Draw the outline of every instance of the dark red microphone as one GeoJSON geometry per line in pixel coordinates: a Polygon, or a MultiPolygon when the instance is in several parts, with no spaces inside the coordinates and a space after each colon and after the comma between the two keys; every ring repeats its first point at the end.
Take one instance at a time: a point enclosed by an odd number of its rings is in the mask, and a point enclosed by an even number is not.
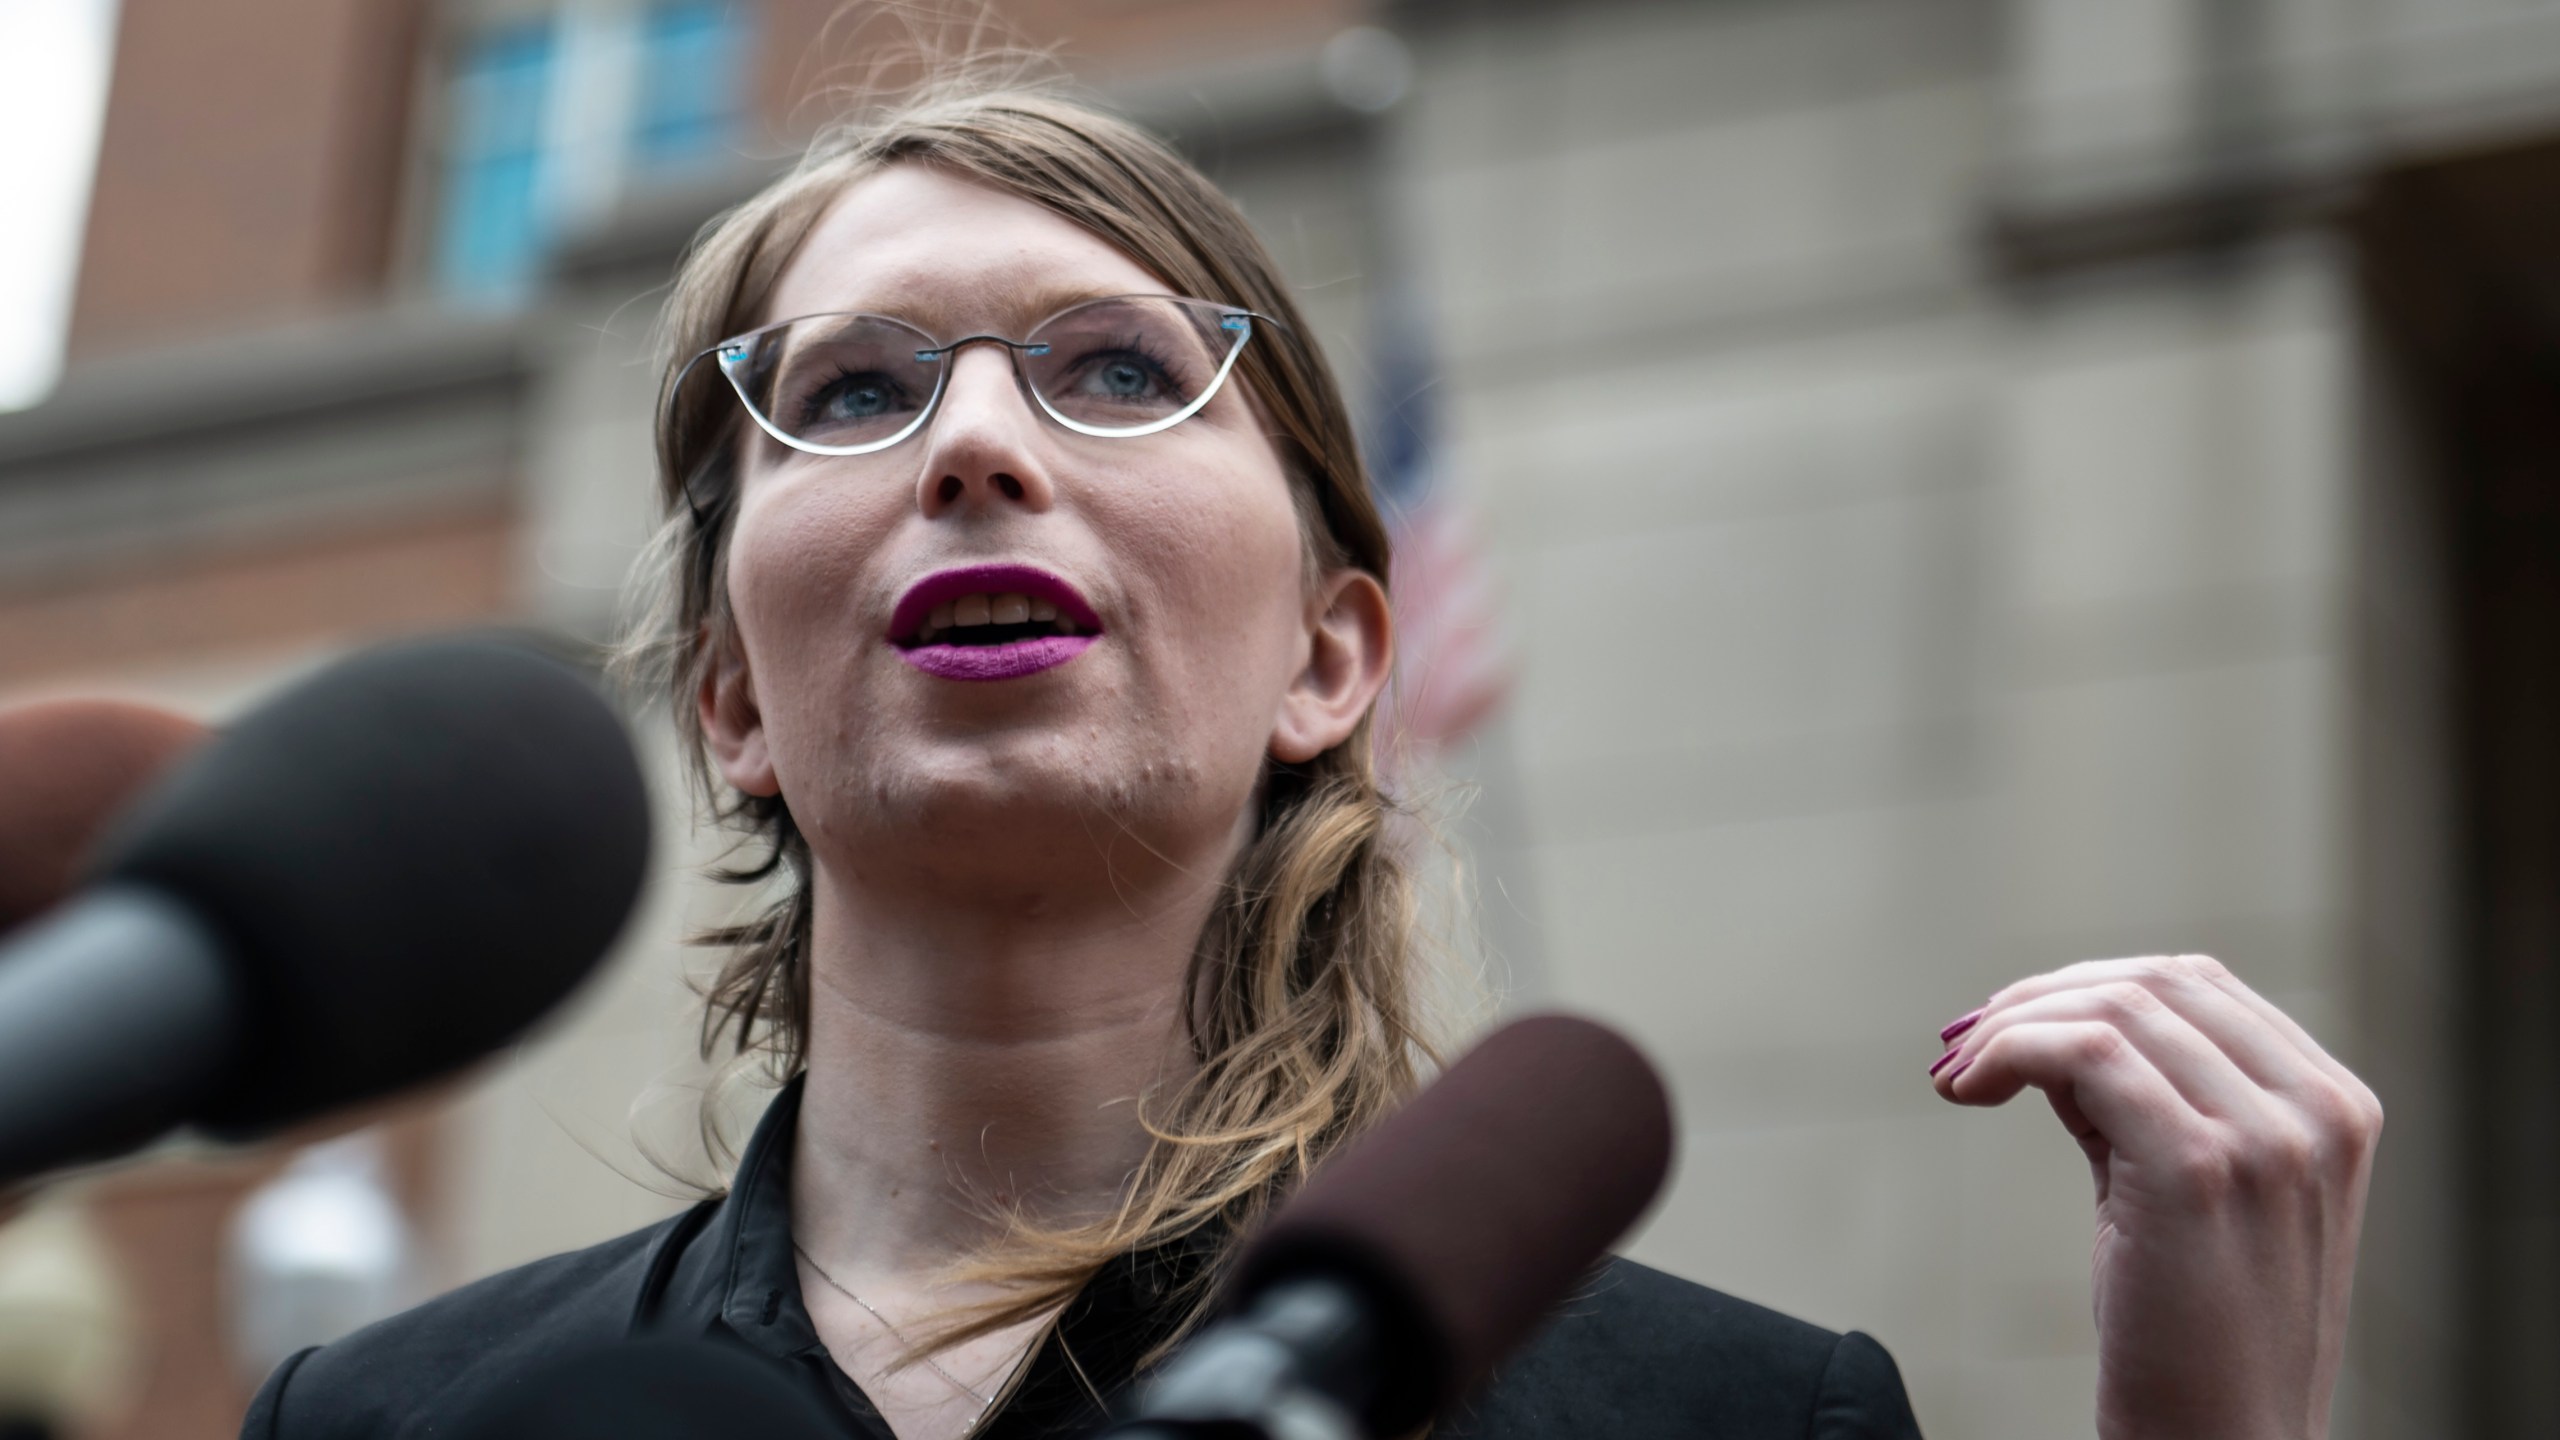
{"type": "Polygon", "coordinates": [[[1493,1033],[1410,1104],[1329,1162],[1242,1253],[1227,1291],[1226,1314],[1167,1364],[1128,1419],[1108,1433],[1126,1439],[1186,1436],[1388,1437],[1412,1430],[1459,1398],[1520,1344],[1642,1215],[1666,1180],[1674,1142],[1669,1098],[1659,1076],[1626,1039],[1589,1020],[1546,1014],[1517,1021],[1493,1033]]]}
{"type": "Polygon", "coordinates": [[[0,932],[22,923],[65,897],[111,823],[175,764],[211,737],[205,726],[173,712],[131,702],[95,699],[65,699],[24,704],[0,712],[0,932]]]}

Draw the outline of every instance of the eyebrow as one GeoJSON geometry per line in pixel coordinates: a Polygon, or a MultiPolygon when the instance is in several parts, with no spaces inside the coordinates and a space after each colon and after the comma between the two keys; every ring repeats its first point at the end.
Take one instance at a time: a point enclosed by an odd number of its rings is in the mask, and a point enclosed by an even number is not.
{"type": "Polygon", "coordinates": [[[1123,289],[1104,289],[1082,285],[1068,286],[1053,285],[1029,290],[1022,324],[1035,324],[1077,304],[1136,292],[1123,289]]]}
{"type": "MultiPolygon", "coordinates": [[[[1174,295],[1170,289],[1130,290],[1084,284],[1048,284],[1021,291],[1020,317],[1012,327],[1026,333],[1029,328],[1075,305],[1122,296],[1151,294],[1174,295]]],[[[846,305],[802,314],[878,314],[916,326],[942,342],[960,338],[960,330],[944,333],[927,319],[942,319],[880,303],[846,305]]],[[[778,321],[801,318],[796,316],[778,317],[778,321]]]]}

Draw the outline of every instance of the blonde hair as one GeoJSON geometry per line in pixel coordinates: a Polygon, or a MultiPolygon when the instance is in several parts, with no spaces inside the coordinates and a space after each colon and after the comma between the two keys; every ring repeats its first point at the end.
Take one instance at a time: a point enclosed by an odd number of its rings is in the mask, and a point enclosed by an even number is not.
{"type": "MultiPolygon", "coordinates": [[[[1390,548],[1337,386],[1275,264],[1233,203],[1168,146],[1130,123],[1040,89],[1013,87],[932,94],[822,136],[792,172],[706,228],[683,259],[669,303],[657,454],[665,522],[654,552],[652,605],[625,647],[625,661],[663,685],[695,775],[718,816],[762,843],[760,860],[716,873],[733,882],[780,881],[781,896],[749,921],[698,937],[730,952],[707,988],[701,1039],[706,1059],[726,1044],[788,1076],[804,1064],[811,919],[810,853],[783,798],[750,797],[721,787],[709,767],[693,696],[732,633],[724,579],[725,538],[736,495],[741,407],[716,381],[681,380],[677,366],[707,346],[759,324],[777,281],[826,207],[856,181],[893,164],[926,164],[1036,203],[1102,236],[1178,292],[1241,305],[1282,322],[1259,329],[1234,372],[1268,416],[1296,498],[1311,576],[1349,566],[1387,582],[1390,548]]],[[[1341,1142],[1397,1105],[1432,1058],[1416,957],[1414,892],[1364,721],[1347,741],[1301,766],[1269,762],[1257,831],[1241,852],[1191,961],[1189,1024],[1197,1071],[1171,1093],[1143,1096],[1139,1113],[1154,1139],[1111,1214],[1085,1224],[1047,1225],[1019,1217],[965,1272],[1003,1296],[937,1332],[931,1350],[1053,1314],[1115,1256],[1216,1228],[1243,1229],[1341,1142]]],[[[1213,1265],[1195,1280],[1179,1331],[1197,1318],[1216,1276],[1213,1265]]]]}

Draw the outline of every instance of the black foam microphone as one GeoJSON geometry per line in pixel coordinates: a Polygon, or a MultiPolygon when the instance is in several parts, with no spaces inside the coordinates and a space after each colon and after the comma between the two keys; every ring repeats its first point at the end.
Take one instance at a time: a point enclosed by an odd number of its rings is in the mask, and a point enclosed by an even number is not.
{"type": "Polygon", "coordinates": [[[1337,1155],[1281,1210],[1238,1260],[1220,1319],[1171,1360],[1112,1436],[1356,1440],[1405,1434],[1440,1412],[1521,1343],[1644,1212],[1668,1175],[1673,1135],[1667,1093],[1651,1066],[1619,1035],[1588,1020],[1545,1014],[1498,1029],[1401,1111],[1337,1155]]]}
{"type": "Polygon", "coordinates": [[[243,1138],[452,1071],[520,1034],[594,968],[623,926],[644,877],[650,819],[639,763],[617,715],[574,670],[515,643],[443,638],[384,647],[328,667],[240,720],[150,793],[108,838],[85,889],[0,945],[0,1183],[128,1151],[180,1123],[243,1138]]]}
{"type": "Polygon", "coordinates": [[[697,1340],[646,1338],[609,1344],[576,1353],[523,1380],[484,1403],[455,1428],[456,1440],[732,1440],[832,1440],[839,1432],[786,1372],[733,1346],[697,1340]]]}

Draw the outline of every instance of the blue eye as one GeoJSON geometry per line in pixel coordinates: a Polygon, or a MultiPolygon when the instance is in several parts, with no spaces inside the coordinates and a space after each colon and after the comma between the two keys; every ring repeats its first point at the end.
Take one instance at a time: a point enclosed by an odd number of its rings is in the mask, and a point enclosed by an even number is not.
{"type": "Polygon", "coordinates": [[[872,419],[892,412],[898,404],[898,387],[885,377],[875,374],[845,377],[819,392],[808,407],[813,419],[838,421],[872,419]]]}
{"type": "Polygon", "coordinates": [[[1146,367],[1135,361],[1122,359],[1109,362],[1098,368],[1095,379],[1103,391],[1114,398],[1128,399],[1143,397],[1153,385],[1153,378],[1146,367]]]}
{"type": "Polygon", "coordinates": [[[1121,404],[1160,404],[1183,388],[1141,336],[1097,346],[1085,351],[1069,372],[1072,390],[1094,401],[1121,404]]]}

